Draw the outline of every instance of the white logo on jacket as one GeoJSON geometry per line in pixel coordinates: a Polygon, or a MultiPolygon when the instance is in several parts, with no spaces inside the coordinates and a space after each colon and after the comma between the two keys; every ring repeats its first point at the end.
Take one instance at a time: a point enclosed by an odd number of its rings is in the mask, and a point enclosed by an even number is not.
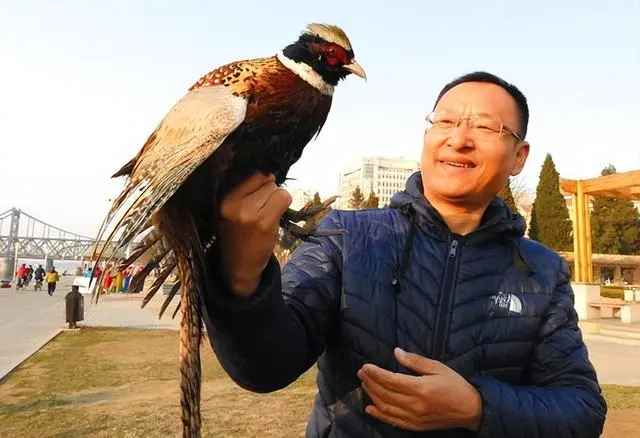
{"type": "Polygon", "coordinates": [[[490,296],[489,311],[490,316],[495,313],[502,314],[506,313],[509,314],[521,314],[523,309],[522,301],[516,295],[512,294],[506,294],[500,290],[499,292],[491,297],[490,296]]]}

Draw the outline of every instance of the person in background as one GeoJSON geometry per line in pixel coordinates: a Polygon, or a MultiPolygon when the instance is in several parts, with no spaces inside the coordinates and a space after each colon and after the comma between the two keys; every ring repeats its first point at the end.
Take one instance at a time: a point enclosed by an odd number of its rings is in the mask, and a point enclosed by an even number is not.
{"type": "Polygon", "coordinates": [[[128,292],[129,284],[131,279],[132,271],[131,267],[129,267],[124,271],[123,276],[123,292],[127,293],[128,292]]]}
{"type": "Polygon", "coordinates": [[[122,274],[122,270],[118,269],[114,267],[114,278],[112,287],[113,291],[114,292],[118,293],[122,292],[123,278],[122,274]]]}
{"type": "Polygon", "coordinates": [[[35,268],[34,274],[34,278],[37,280],[43,281],[46,273],[45,269],[43,268],[41,264],[40,263],[36,269],[35,268]]]}
{"type": "Polygon", "coordinates": [[[54,266],[50,270],[46,275],[45,281],[47,282],[48,286],[48,293],[51,297],[52,296],[56,288],[57,283],[59,280],[59,275],[57,271],[56,271],[54,266]]]}
{"type": "Polygon", "coordinates": [[[44,269],[41,264],[35,269],[33,276],[34,275],[35,282],[40,282],[41,284],[44,280],[46,273],[44,269]]]}
{"type": "Polygon", "coordinates": [[[24,286],[24,284],[26,281],[27,276],[28,272],[26,265],[26,264],[22,263],[18,268],[16,272],[17,279],[18,279],[16,287],[18,289],[24,286]]]}

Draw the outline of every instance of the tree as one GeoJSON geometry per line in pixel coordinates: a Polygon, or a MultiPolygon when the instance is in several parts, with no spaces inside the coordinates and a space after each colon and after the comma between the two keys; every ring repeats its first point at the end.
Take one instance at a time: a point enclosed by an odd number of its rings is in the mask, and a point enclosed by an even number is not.
{"type": "Polygon", "coordinates": [[[361,190],[359,186],[356,186],[348,203],[350,208],[356,210],[357,210],[361,209],[364,202],[364,197],[361,190]]]}
{"type": "Polygon", "coordinates": [[[521,205],[529,200],[530,191],[522,173],[518,175],[510,178],[509,182],[509,186],[516,205],[521,205]]]}
{"type": "Polygon", "coordinates": [[[510,184],[511,184],[511,179],[509,179],[506,184],[504,188],[499,192],[497,196],[503,200],[513,213],[519,213],[516,203],[513,196],[510,184]]]}
{"type": "MultiPolygon", "coordinates": [[[[607,254],[637,254],[640,250],[640,216],[632,201],[613,198],[593,198],[593,210],[591,214],[591,220],[593,252],[607,254]]],[[[614,165],[609,165],[601,171],[602,176],[617,173],[614,165]]]]}
{"type": "Polygon", "coordinates": [[[379,206],[379,199],[375,194],[374,192],[370,192],[369,196],[366,201],[362,204],[362,208],[373,209],[377,209],[379,206]]]}
{"type": "Polygon", "coordinates": [[[564,197],[560,192],[559,183],[559,176],[551,155],[547,154],[543,163],[537,188],[535,201],[532,210],[529,237],[557,251],[569,251],[572,247],[572,225],[564,197]]]}

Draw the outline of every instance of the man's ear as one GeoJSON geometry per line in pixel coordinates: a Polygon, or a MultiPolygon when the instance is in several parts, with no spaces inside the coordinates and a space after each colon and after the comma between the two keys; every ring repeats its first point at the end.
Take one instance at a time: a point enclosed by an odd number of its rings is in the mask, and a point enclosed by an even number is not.
{"type": "Polygon", "coordinates": [[[524,141],[516,145],[516,158],[513,166],[510,172],[511,176],[516,176],[522,171],[527,159],[529,154],[530,146],[528,142],[524,141]]]}

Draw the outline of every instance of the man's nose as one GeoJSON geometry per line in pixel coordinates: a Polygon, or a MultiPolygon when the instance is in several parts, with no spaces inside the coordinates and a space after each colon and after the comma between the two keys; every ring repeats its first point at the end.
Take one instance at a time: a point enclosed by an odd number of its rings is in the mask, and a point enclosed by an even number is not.
{"type": "Polygon", "coordinates": [[[462,120],[458,125],[450,131],[448,140],[447,141],[447,145],[455,149],[460,149],[473,148],[475,145],[474,141],[471,135],[471,131],[466,120],[462,120]]]}

